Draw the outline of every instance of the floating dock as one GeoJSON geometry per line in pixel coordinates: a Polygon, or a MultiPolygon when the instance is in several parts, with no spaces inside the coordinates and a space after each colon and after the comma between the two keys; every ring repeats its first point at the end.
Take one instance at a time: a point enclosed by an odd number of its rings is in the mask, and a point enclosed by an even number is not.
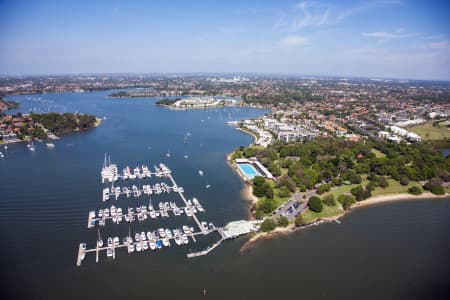
{"type": "MultiPolygon", "coordinates": [[[[192,258],[207,255],[221,244],[224,240],[232,238],[258,230],[260,221],[239,221],[231,222],[223,228],[216,227],[211,223],[201,222],[195,213],[205,211],[196,198],[189,200],[184,196],[184,189],[177,185],[172,175],[172,171],[168,167],[161,163],[159,167],[155,166],[155,172],[150,171],[144,164],[142,168],[136,167],[134,173],[131,173],[131,168],[127,167],[125,175],[119,174],[117,165],[106,162],[105,156],[105,163],[101,172],[102,182],[112,182],[111,189],[114,193],[109,194],[115,197],[114,183],[120,178],[136,179],[148,179],[153,176],[158,177],[164,177],[169,179],[172,185],[171,186],[161,183],[157,186],[146,185],[146,189],[134,189],[138,198],[142,194],[148,195],[152,194],[154,190],[159,191],[155,194],[163,194],[172,191],[178,193],[185,206],[179,207],[173,202],[169,203],[169,208],[166,201],[163,209],[154,209],[152,205],[146,206],[145,205],[136,207],[136,211],[128,209],[127,213],[117,214],[117,207],[111,206],[114,215],[109,215],[110,209],[100,210],[101,212],[108,211],[107,215],[97,216],[94,210],[89,212],[88,223],[88,228],[91,228],[100,223],[104,226],[106,220],[112,219],[116,223],[121,223],[120,219],[125,218],[125,222],[133,222],[136,218],[140,221],[144,221],[148,219],[157,219],[156,215],[168,217],[169,210],[176,216],[183,214],[193,218],[199,230],[195,231],[193,227],[183,226],[183,231],[179,230],[171,236],[163,236],[162,233],[157,234],[156,231],[148,231],[146,236],[150,236],[148,240],[144,239],[139,239],[137,234],[134,241],[130,236],[124,238],[121,244],[119,237],[114,237],[114,243],[104,246],[97,240],[94,248],[88,249],[85,243],[80,243],[78,249],[76,266],[80,266],[87,253],[95,252],[97,264],[99,260],[99,253],[106,250],[108,257],[116,258],[116,249],[127,248],[128,253],[137,252],[154,251],[171,246],[170,241],[174,240],[176,245],[183,246],[189,242],[189,236],[195,244],[197,235],[206,235],[213,232],[219,233],[220,239],[212,245],[204,250],[197,252],[187,254],[187,258],[192,258]],[[158,244],[156,249],[151,249],[149,242],[158,244]],[[160,193],[159,188],[164,190],[160,193]],[[150,186],[151,192],[148,191],[150,186]]],[[[127,194],[121,191],[117,196],[127,194]]],[[[103,195],[105,200],[105,188],[103,195]]],[[[131,189],[128,194],[134,192],[131,189]]],[[[109,243],[113,238],[109,238],[109,243]]],[[[161,228],[163,231],[168,229],[161,228]]]]}
{"type": "MultiPolygon", "coordinates": [[[[140,222],[148,220],[156,220],[159,218],[166,218],[170,216],[169,213],[170,212],[175,216],[185,215],[189,217],[193,216],[199,212],[205,212],[204,208],[199,204],[197,205],[190,205],[183,207],[172,207],[161,209],[151,209],[144,206],[133,208],[132,212],[127,210],[127,213],[117,213],[112,216],[109,212],[108,216],[103,215],[102,217],[94,217],[95,211],[89,212],[88,219],[87,227],[91,228],[95,227],[98,223],[99,226],[105,226],[107,220],[112,220],[114,223],[119,224],[123,222],[131,223],[137,220],[140,222]]],[[[118,209],[114,206],[110,207],[109,211],[111,211],[111,208],[118,209]]]]}

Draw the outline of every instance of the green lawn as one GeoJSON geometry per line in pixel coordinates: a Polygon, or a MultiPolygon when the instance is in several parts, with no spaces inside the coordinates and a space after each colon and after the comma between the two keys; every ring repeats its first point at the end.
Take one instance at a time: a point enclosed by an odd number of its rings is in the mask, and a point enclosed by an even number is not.
{"type": "Polygon", "coordinates": [[[382,158],[386,157],[386,155],[380,151],[374,148],[373,149],[372,147],[371,152],[374,153],[377,158],[382,158]]]}
{"type": "MultiPolygon", "coordinates": [[[[408,189],[414,185],[418,185],[421,186],[419,182],[414,181],[410,181],[410,182],[407,186],[403,186],[398,182],[392,179],[388,179],[389,186],[386,188],[377,187],[373,192],[372,190],[372,196],[376,196],[389,194],[408,193],[408,189]]],[[[350,185],[345,185],[339,186],[332,188],[329,192],[319,195],[322,199],[327,195],[331,194],[334,195],[335,199],[342,194],[350,194],[350,190],[360,184],[352,184],[350,185]]],[[[369,182],[367,179],[363,179],[361,185],[366,186],[369,182]]]]}
{"type": "MultiPolygon", "coordinates": [[[[334,196],[336,200],[338,196],[342,194],[350,193],[350,190],[355,187],[361,185],[359,184],[351,184],[349,185],[345,185],[333,187],[330,191],[321,195],[319,195],[322,199],[326,196],[330,194],[334,195],[334,196]]],[[[364,186],[367,185],[369,181],[367,179],[363,179],[361,184],[364,186]]],[[[363,178],[367,177],[364,174],[363,178]]]]}
{"type": "Polygon", "coordinates": [[[302,214],[303,219],[308,223],[311,223],[317,220],[317,219],[335,216],[340,214],[344,211],[340,204],[339,203],[335,206],[328,206],[324,205],[322,212],[318,213],[312,211],[308,209],[302,214]]]}
{"type": "Polygon", "coordinates": [[[425,140],[435,140],[450,139],[450,130],[444,126],[433,126],[431,121],[426,123],[415,126],[409,128],[409,131],[413,132],[419,135],[425,140]]]}
{"type": "Polygon", "coordinates": [[[386,195],[389,194],[408,193],[408,189],[414,185],[418,185],[421,186],[419,182],[414,181],[410,181],[410,183],[406,186],[402,186],[399,182],[394,180],[395,179],[388,179],[389,186],[388,187],[383,189],[383,188],[378,187],[372,192],[372,196],[386,195]]]}
{"type": "MultiPolygon", "coordinates": [[[[279,188],[276,187],[276,183],[272,181],[266,181],[270,184],[273,189],[274,195],[273,200],[275,201],[276,205],[276,207],[278,207],[289,199],[291,197],[280,197],[278,196],[279,188]]],[[[263,201],[267,198],[264,196],[262,197],[257,197],[259,198],[259,202],[262,201],[263,201]]]]}

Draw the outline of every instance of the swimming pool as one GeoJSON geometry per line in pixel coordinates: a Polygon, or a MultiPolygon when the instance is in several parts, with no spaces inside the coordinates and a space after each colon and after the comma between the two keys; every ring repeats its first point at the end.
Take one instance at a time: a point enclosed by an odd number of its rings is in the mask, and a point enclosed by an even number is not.
{"type": "Polygon", "coordinates": [[[241,171],[248,179],[252,179],[256,176],[261,176],[261,174],[250,164],[238,164],[238,166],[241,171]]]}

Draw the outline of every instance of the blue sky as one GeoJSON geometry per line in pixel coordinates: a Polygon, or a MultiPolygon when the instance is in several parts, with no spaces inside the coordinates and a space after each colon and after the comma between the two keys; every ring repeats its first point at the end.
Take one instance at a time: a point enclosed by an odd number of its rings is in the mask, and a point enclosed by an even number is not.
{"type": "Polygon", "coordinates": [[[375,0],[371,1],[209,1],[56,1],[44,0],[40,1],[0,0],[0,73],[5,75],[122,72],[148,73],[153,72],[253,72],[320,75],[436,79],[450,80],[450,1],[375,0]]]}

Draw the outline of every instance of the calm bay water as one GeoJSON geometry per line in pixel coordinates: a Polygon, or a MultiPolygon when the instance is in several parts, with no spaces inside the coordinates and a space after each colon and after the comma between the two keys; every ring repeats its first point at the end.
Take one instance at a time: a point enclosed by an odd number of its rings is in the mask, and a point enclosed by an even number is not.
{"type": "MultiPolygon", "coordinates": [[[[173,111],[153,105],[154,99],[106,99],[107,91],[81,94],[55,94],[11,97],[23,103],[21,110],[79,111],[107,118],[100,127],[83,133],[67,135],[57,141],[55,150],[47,150],[44,144],[36,143],[36,152],[32,153],[22,144],[10,145],[5,158],[0,160],[0,234],[2,259],[0,263],[2,292],[7,298],[24,299],[77,299],[89,297],[119,299],[136,297],[155,298],[265,299],[286,296],[309,299],[323,298],[334,299],[354,298],[369,299],[443,299],[449,293],[450,200],[400,202],[359,209],[343,218],[342,224],[331,223],[299,231],[286,237],[261,241],[248,253],[240,254],[239,250],[248,238],[225,242],[208,256],[193,260],[186,259],[186,252],[200,250],[213,241],[214,237],[203,238],[182,248],[174,246],[160,251],[128,255],[125,250],[119,250],[116,261],[107,261],[105,252],[97,265],[94,256],[89,254],[79,269],[75,265],[78,242],[85,241],[93,247],[97,232],[86,228],[88,210],[106,207],[101,201],[100,169],[105,151],[119,167],[164,162],[173,170],[175,179],[188,197],[197,196],[207,211],[201,218],[221,226],[230,221],[247,218],[246,204],[240,197],[241,182],[224,161],[225,155],[237,146],[250,144],[251,138],[227,125],[226,121],[261,116],[265,111],[254,109],[233,109],[173,111]],[[189,144],[183,144],[183,137],[189,131],[189,144]],[[198,175],[199,168],[206,174],[202,177],[198,175]],[[171,158],[164,156],[170,150],[171,158]]],[[[108,236],[125,236],[129,231],[153,230],[161,226],[173,226],[190,223],[186,217],[171,218],[163,222],[148,221],[138,224],[107,225],[101,232],[104,239],[108,236]]],[[[124,208],[148,203],[148,199],[122,199],[108,203],[124,208]]],[[[164,201],[170,198],[154,197],[153,202],[164,201]]]]}

